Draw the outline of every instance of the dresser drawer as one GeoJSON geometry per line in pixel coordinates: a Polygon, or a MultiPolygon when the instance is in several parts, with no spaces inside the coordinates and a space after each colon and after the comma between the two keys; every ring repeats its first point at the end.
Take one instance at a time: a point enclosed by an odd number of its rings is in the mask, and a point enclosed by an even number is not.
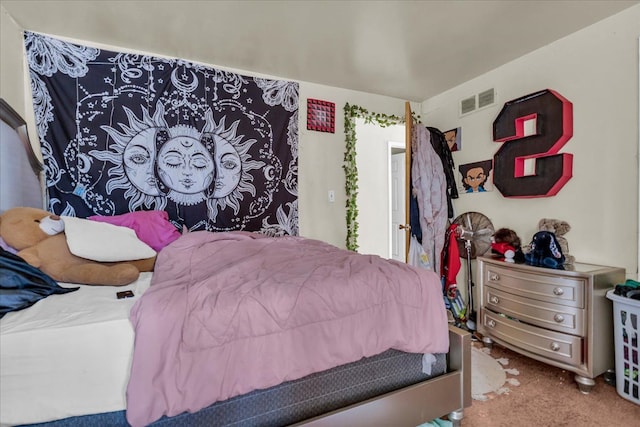
{"type": "Polygon", "coordinates": [[[582,361],[582,338],[566,334],[550,331],[510,319],[485,309],[482,313],[482,324],[485,334],[546,358],[554,360],[574,366],[579,366],[582,361]]]}
{"type": "Polygon", "coordinates": [[[584,309],[546,302],[527,298],[501,291],[492,287],[487,287],[483,295],[484,298],[483,305],[493,311],[506,314],[525,322],[555,331],[567,333],[581,336],[585,334],[584,319],[584,309]]]}
{"type": "Polygon", "coordinates": [[[584,292],[585,284],[584,279],[547,274],[539,267],[540,273],[532,273],[486,263],[484,273],[484,286],[491,286],[528,299],[580,308],[584,308],[584,292]]]}

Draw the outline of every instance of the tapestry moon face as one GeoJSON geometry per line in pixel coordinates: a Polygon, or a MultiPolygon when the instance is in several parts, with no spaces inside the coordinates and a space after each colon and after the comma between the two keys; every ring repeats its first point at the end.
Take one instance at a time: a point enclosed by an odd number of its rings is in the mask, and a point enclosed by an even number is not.
{"type": "Polygon", "coordinates": [[[45,167],[50,210],[56,214],[83,217],[94,215],[114,215],[137,210],[166,210],[174,225],[192,230],[226,231],[231,230],[259,231],[271,235],[298,235],[297,180],[298,109],[298,86],[296,82],[249,77],[182,60],[108,51],[74,44],[26,31],[25,41],[36,121],[45,167]]]}

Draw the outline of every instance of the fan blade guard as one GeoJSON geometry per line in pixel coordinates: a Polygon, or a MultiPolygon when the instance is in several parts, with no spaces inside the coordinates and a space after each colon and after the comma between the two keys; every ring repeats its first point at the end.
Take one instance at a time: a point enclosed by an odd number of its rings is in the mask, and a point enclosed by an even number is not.
{"type": "Polygon", "coordinates": [[[461,258],[466,258],[467,254],[467,241],[470,246],[470,258],[474,259],[487,253],[491,247],[491,240],[495,230],[491,220],[482,213],[470,211],[462,214],[454,219],[453,224],[457,224],[461,230],[457,237],[457,242],[461,258]]]}

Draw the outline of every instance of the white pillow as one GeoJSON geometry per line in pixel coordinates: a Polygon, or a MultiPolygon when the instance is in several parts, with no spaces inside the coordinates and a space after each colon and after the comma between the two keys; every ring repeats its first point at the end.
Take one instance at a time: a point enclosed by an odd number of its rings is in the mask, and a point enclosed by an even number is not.
{"type": "Polygon", "coordinates": [[[101,262],[113,262],[126,261],[150,258],[157,254],[153,249],[139,239],[133,229],[101,222],[66,216],[62,216],[65,226],[66,239],[71,253],[79,257],[101,262]]]}

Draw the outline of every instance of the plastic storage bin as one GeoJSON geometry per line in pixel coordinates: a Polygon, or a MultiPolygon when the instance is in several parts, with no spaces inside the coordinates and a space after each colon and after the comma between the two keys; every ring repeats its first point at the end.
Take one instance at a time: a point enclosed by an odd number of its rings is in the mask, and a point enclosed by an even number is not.
{"type": "Polygon", "coordinates": [[[609,290],[606,297],[613,301],[613,314],[615,353],[616,388],[619,395],[628,400],[640,405],[640,384],[639,345],[640,311],[640,301],[614,294],[613,290],[609,290]]]}

